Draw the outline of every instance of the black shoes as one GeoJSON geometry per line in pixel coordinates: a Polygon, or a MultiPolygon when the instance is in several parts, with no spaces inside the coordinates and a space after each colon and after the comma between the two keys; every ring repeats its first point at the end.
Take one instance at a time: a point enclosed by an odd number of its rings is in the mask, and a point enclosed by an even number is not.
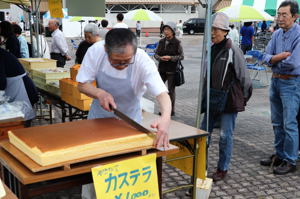
{"type": "Polygon", "coordinates": [[[223,171],[218,169],[212,176],[213,180],[213,182],[216,182],[222,180],[226,177],[227,173],[227,170],[223,171]]]}
{"type": "Polygon", "coordinates": [[[288,162],[284,160],[278,167],[274,168],[273,173],[278,175],[282,175],[292,172],[296,171],[296,165],[293,165],[288,162]]]}
{"type": "Polygon", "coordinates": [[[280,165],[280,164],[284,161],[277,156],[278,155],[273,154],[270,158],[261,160],[260,163],[260,165],[265,166],[274,166],[276,167],[280,165]]]}
{"type": "Polygon", "coordinates": [[[293,165],[288,162],[288,161],[280,159],[278,156],[273,154],[270,158],[259,161],[262,166],[271,166],[271,169],[273,169],[273,173],[279,175],[283,175],[292,172],[296,171],[296,165],[293,165]],[[275,167],[274,169],[272,168],[275,167]]]}

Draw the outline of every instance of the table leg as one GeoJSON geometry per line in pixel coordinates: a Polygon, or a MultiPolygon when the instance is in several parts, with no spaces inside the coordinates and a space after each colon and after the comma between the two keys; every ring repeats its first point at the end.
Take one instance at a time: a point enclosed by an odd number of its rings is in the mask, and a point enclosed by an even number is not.
{"type": "Polygon", "coordinates": [[[61,102],[61,106],[62,116],[62,123],[66,122],[65,121],[66,113],[65,107],[66,109],[65,104],[64,102],[61,102]]]}
{"type": "Polygon", "coordinates": [[[68,106],[69,112],[69,121],[72,121],[73,119],[72,110],[72,106],[70,105],[68,106]]]}
{"type": "Polygon", "coordinates": [[[54,123],[53,122],[52,113],[52,105],[50,102],[49,107],[49,112],[50,124],[54,123]]]}
{"type": "Polygon", "coordinates": [[[156,162],[157,166],[157,170],[158,180],[159,190],[160,198],[162,198],[162,173],[163,161],[162,157],[157,157],[156,162]]]}
{"type": "Polygon", "coordinates": [[[193,167],[193,172],[192,181],[193,187],[192,198],[195,199],[196,199],[197,182],[198,168],[198,160],[199,150],[199,146],[198,139],[194,139],[194,150],[193,167]]]}

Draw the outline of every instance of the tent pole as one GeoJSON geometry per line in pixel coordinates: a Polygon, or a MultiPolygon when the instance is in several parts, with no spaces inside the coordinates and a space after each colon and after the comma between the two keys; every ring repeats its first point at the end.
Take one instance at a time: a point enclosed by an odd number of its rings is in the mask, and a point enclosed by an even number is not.
{"type": "MultiPolygon", "coordinates": [[[[203,88],[205,77],[206,75],[207,79],[206,86],[207,92],[207,110],[208,110],[206,115],[207,117],[206,127],[206,131],[208,131],[209,123],[209,100],[210,92],[211,62],[211,30],[212,18],[211,20],[212,12],[212,0],[207,0],[207,4],[200,4],[204,7],[206,7],[206,15],[205,32],[203,40],[202,55],[200,74],[199,88],[198,97],[197,113],[196,118],[196,127],[200,129],[201,121],[201,112],[202,98],[203,88]]],[[[208,167],[208,146],[206,146],[206,151],[203,153],[206,153],[206,159],[205,157],[206,165],[206,171],[208,167]]],[[[197,190],[195,186],[193,189],[193,195],[195,199],[197,190]]],[[[201,3],[201,0],[198,1],[201,3]]],[[[208,141],[207,139],[206,142],[208,141]]],[[[198,178],[194,179],[195,180],[198,178]]]]}
{"type": "Polygon", "coordinates": [[[32,12],[33,9],[31,5],[31,10],[30,8],[28,12],[29,24],[30,35],[31,47],[32,57],[34,57],[33,41],[33,32],[31,24],[32,12]]]}
{"type": "MultiPolygon", "coordinates": [[[[212,21],[211,17],[212,13],[212,2],[213,1],[209,0],[207,1],[206,14],[205,33],[203,41],[202,62],[201,61],[200,79],[198,97],[197,115],[196,118],[196,127],[200,129],[201,107],[202,95],[205,72],[206,70],[207,84],[207,109],[209,110],[209,94],[210,86],[211,58],[211,27],[212,21]]],[[[208,130],[209,115],[209,111],[208,110],[207,113],[207,129],[205,130],[208,130]]]]}

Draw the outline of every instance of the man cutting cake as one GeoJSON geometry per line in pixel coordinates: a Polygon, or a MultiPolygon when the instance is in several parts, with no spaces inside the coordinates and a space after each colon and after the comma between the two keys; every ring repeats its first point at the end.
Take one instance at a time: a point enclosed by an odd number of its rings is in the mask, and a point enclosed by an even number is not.
{"type": "Polygon", "coordinates": [[[157,129],[157,138],[155,145],[158,147],[162,146],[167,147],[168,143],[168,129],[170,121],[170,99],[167,92],[167,89],[160,77],[154,62],[142,49],[137,49],[137,40],[133,32],[127,29],[113,29],[107,33],[105,41],[99,41],[89,48],[85,56],[76,79],[79,83],[79,90],[94,99],[87,119],[115,117],[110,107],[111,106],[118,109],[137,122],[141,122],[141,113],[140,100],[147,89],[151,94],[155,96],[159,103],[161,111],[161,116],[158,120],[153,122],[151,126],[157,129]],[[92,83],[95,79],[98,87],[94,87],[92,83]]]}
{"type": "MultiPolygon", "coordinates": [[[[116,108],[137,122],[141,122],[142,118],[142,114],[140,104],[140,100],[144,93],[148,90],[150,94],[154,95],[159,103],[161,115],[160,118],[152,123],[151,127],[157,129],[157,137],[154,143],[156,147],[167,147],[169,143],[168,130],[170,122],[171,104],[167,89],[160,77],[154,62],[143,50],[137,48],[137,40],[133,32],[127,29],[113,29],[108,32],[104,41],[99,41],[89,48],[84,58],[77,77],[78,85],[79,90],[94,99],[88,115],[88,119],[115,117],[110,107],[116,108]],[[96,81],[97,87],[93,87],[92,81],[96,81]]],[[[83,198],[94,198],[91,187],[83,187],[83,198]]]]}

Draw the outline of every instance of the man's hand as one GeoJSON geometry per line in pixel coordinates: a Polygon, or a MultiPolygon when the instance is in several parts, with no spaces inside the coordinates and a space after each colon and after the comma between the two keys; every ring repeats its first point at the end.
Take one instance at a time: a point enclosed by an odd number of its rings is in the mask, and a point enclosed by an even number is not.
{"type": "Polygon", "coordinates": [[[100,103],[101,107],[107,111],[111,112],[112,111],[110,107],[111,106],[115,109],[117,108],[116,104],[115,104],[113,96],[109,93],[103,90],[101,90],[97,95],[97,97],[100,103]]]}
{"type": "Polygon", "coordinates": [[[111,107],[115,109],[117,108],[116,104],[115,104],[113,96],[111,94],[100,88],[96,88],[92,83],[80,83],[79,81],[78,87],[79,91],[83,93],[92,98],[97,99],[99,100],[101,107],[107,111],[112,112],[111,107]]]}
{"type": "Polygon", "coordinates": [[[281,53],[280,53],[276,55],[272,56],[271,60],[270,61],[271,64],[276,64],[276,63],[281,61],[285,59],[290,56],[291,56],[291,53],[289,52],[283,52],[281,53]]]}
{"type": "Polygon", "coordinates": [[[169,140],[168,131],[170,123],[170,119],[165,119],[161,117],[155,121],[151,124],[151,128],[156,128],[157,130],[157,134],[156,139],[154,143],[155,147],[158,148],[163,146],[164,148],[168,148],[169,146],[169,140]]]}
{"type": "Polygon", "coordinates": [[[72,58],[70,56],[66,55],[65,58],[67,61],[71,60],[72,58]]]}
{"type": "Polygon", "coordinates": [[[281,60],[283,60],[292,55],[291,54],[290,52],[283,52],[277,55],[280,56],[281,60]]]}
{"type": "Polygon", "coordinates": [[[163,61],[169,61],[171,58],[171,56],[163,56],[159,58],[163,61]]]}

